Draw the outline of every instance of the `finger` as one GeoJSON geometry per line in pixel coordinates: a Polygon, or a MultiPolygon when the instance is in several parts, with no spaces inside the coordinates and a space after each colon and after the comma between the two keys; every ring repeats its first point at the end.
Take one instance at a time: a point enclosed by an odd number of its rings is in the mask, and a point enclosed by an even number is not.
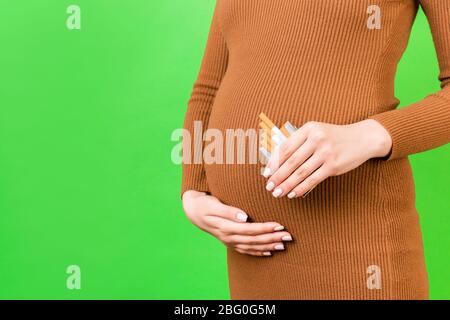
{"type": "Polygon", "coordinates": [[[285,250],[285,248],[284,244],[280,242],[276,242],[276,243],[265,244],[259,245],[239,244],[238,243],[235,247],[243,250],[258,251],[266,252],[267,251],[281,251],[285,250]]]}
{"type": "Polygon", "coordinates": [[[220,225],[220,229],[227,234],[232,234],[254,236],[263,234],[272,233],[278,231],[284,230],[284,227],[279,224],[275,222],[257,223],[238,223],[228,220],[224,219],[220,225]]]}
{"type": "Polygon", "coordinates": [[[309,130],[309,126],[303,126],[296,131],[279,147],[275,149],[272,156],[263,173],[264,177],[268,178],[268,177],[272,176],[275,171],[302,145],[306,142],[309,130]]]}
{"type": "Polygon", "coordinates": [[[244,250],[240,249],[235,249],[237,252],[242,254],[254,256],[261,257],[270,257],[272,255],[270,251],[265,252],[257,251],[244,250]]]}
{"type": "Polygon", "coordinates": [[[217,199],[208,202],[207,209],[208,215],[216,216],[236,222],[241,223],[247,222],[248,216],[243,210],[230,206],[224,204],[217,199]]]}
{"type": "Polygon", "coordinates": [[[312,174],[320,167],[321,167],[326,160],[318,153],[316,153],[292,173],[287,179],[277,186],[273,193],[272,193],[274,197],[281,197],[286,195],[290,193],[295,187],[299,185],[312,174]]]}
{"type": "Polygon", "coordinates": [[[218,230],[220,233],[228,235],[238,234],[243,235],[250,235],[250,236],[262,234],[278,232],[284,230],[284,226],[280,225],[281,224],[275,222],[259,223],[239,223],[220,217],[211,215],[207,215],[202,218],[204,224],[210,228],[218,230]]]}
{"type": "Polygon", "coordinates": [[[272,191],[290,176],[294,171],[305,163],[313,154],[315,150],[316,146],[312,142],[308,141],[294,152],[288,160],[278,169],[275,172],[269,180],[266,186],[266,191],[272,191]]]}
{"type": "Polygon", "coordinates": [[[292,235],[287,232],[274,232],[276,233],[271,233],[260,235],[255,236],[235,235],[230,235],[227,240],[231,244],[238,245],[236,244],[259,245],[269,244],[277,242],[289,242],[293,240],[292,235]]]}
{"type": "Polygon", "coordinates": [[[291,198],[304,197],[313,189],[320,183],[330,176],[330,171],[326,166],[322,166],[307,178],[300,184],[296,187],[288,194],[288,198],[291,198]]]}

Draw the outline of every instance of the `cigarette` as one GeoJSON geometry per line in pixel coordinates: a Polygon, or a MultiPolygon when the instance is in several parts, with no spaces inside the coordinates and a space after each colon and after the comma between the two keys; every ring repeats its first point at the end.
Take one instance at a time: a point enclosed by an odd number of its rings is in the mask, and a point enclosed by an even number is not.
{"type": "Polygon", "coordinates": [[[276,127],[274,127],[273,126],[272,131],[274,135],[271,137],[276,137],[276,140],[273,141],[278,141],[278,143],[276,144],[280,145],[286,141],[286,136],[276,127]]]}
{"type": "Polygon", "coordinates": [[[291,135],[298,130],[295,126],[288,121],[279,129],[263,112],[258,116],[261,120],[259,126],[263,131],[261,135],[260,142],[260,147],[259,149],[261,153],[266,159],[266,160],[270,160],[271,155],[274,149],[275,149],[282,145],[287,139],[291,135]]]}
{"type": "Polygon", "coordinates": [[[266,149],[262,147],[259,149],[262,155],[268,160],[270,159],[271,155],[271,153],[266,149]]]}
{"type": "Polygon", "coordinates": [[[264,122],[260,122],[259,125],[261,128],[269,132],[271,131],[271,128],[264,122]]]}
{"type": "Polygon", "coordinates": [[[268,144],[273,145],[273,143],[270,132],[266,131],[264,131],[261,136],[261,140],[264,141],[266,141],[268,144]]]}
{"type": "Polygon", "coordinates": [[[286,122],[284,126],[289,133],[289,134],[293,134],[294,132],[298,130],[298,128],[293,125],[288,121],[289,122],[286,122]]]}
{"type": "Polygon", "coordinates": [[[263,147],[269,151],[272,152],[273,146],[270,142],[267,142],[271,140],[262,140],[261,143],[262,147],[263,147]]]}
{"type": "Polygon", "coordinates": [[[271,128],[276,127],[274,123],[263,113],[262,112],[259,116],[259,117],[263,122],[264,123],[266,124],[269,129],[273,129],[271,128]]]}
{"type": "Polygon", "coordinates": [[[290,135],[290,134],[286,127],[286,124],[284,124],[282,128],[280,130],[283,134],[284,136],[289,137],[290,135]]]}
{"type": "Polygon", "coordinates": [[[275,143],[277,146],[281,146],[281,145],[283,142],[278,135],[274,135],[273,134],[272,139],[275,143]]]}
{"type": "Polygon", "coordinates": [[[265,128],[268,127],[273,134],[272,137],[276,144],[280,145],[286,141],[287,136],[286,136],[282,133],[278,127],[276,127],[274,123],[263,113],[262,112],[259,116],[262,121],[263,122],[259,124],[265,128]]]}
{"type": "Polygon", "coordinates": [[[260,144],[261,144],[265,146],[265,147],[271,151],[272,147],[273,149],[274,143],[272,140],[272,138],[268,131],[264,131],[260,136],[260,140],[259,138],[260,144]]]}

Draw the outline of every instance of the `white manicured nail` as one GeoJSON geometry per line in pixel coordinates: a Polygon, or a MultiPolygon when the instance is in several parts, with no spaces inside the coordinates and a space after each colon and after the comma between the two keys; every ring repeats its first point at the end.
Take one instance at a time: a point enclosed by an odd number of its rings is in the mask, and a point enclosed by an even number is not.
{"type": "Polygon", "coordinates": [[[284,226],[278,226],[274,228],[274,231],[281,231],[285,229],[284,226]]]}
{"type": "Polygon", "coordinates": [[[263,255],[266,256],[271,256],[271,252],[263,252],[263,255]]]}
{"type": "Polygon", "coordinates": [[[284,245],[280,244],[278,245],[277,245],[274,247],[276,251],[277,250],[284,250],[284,245]]]}
{"type": "Polygon", "coordinates": [[[283,192],[284,191],[280,188],[277,188],[272,194],[275,198],[279,197],[283,192]]]}
{"type": "Polygon", "coordinates": [[[295,192],[291,192],[288,194],[288,198],[291,199],[295,198],[296,197],[296,193],[295,192]]]}
{"type": "Polygon", "coordinates": [[[275,186],[274,182],[269,182],[266,186],[266,190],[268,191],[272,191],[273,190],[275,186]]]}
{"type": "Polygon", "coordinates": [[[283,236],[282,239],[282,241],[292,241],[292,237],[290,236],[283,236]]]}
{"type": "Polygon", "coordinates": [[[271,176],[271,169],[266,167],[264,170],[263,175],[263,176],[267,178],[271,176]]]}
{"type": "Polygon", "coordinates": [[[236,215],[236,218],[241,221],[244,222],[246,222],[248,218],[247,214],[246,214],[242,212],[238,212],[236,215]]]}

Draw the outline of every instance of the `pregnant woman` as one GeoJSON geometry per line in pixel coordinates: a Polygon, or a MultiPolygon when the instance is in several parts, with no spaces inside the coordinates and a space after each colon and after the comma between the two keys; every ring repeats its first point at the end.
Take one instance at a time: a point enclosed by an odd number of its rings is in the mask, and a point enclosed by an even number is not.
{"type": "MultiPolygon", "coordinates": [[[[229,282],[232,299],[428,299],[428,284],[412,174],[407,156],[443,145],[450,141],[450,0],[218,0],[201,68],[190,99],[185,120],[185,130],[193,135],[196,121],[202,122],[203,129],[214,129],[225,137],[228,129],[258,129],[258,115],[263,112],[278,126],[288,121],[299,128],[272,156],[262,175],[260,164],[198,163],[184,163],[183,168],[182,197],[187,216],[195,225],[216,237],[227,246],[229,282]],[[394,81],[397,65],[407,45],[409,35],[419,6],[423,8],[430,24],[439,61],[442,90],[402,109],[396,109],[399,103],[394,94],[394,81]]],[[[193,153],[195,144],[184,138],[184,155],[193,153]]]]}

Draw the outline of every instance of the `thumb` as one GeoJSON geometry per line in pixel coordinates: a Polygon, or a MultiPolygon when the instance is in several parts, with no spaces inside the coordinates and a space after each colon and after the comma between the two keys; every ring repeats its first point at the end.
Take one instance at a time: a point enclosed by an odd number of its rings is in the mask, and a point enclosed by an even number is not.
{"type": "Polygon", "coordinates": [[[242,210],[238,208],[226,205],[216,198],[212,199],[209,203],[208,208],[209,215],[215,216],[227,219],[235,222],[244,223],[248,221],[248,215],[242,210]]]}

